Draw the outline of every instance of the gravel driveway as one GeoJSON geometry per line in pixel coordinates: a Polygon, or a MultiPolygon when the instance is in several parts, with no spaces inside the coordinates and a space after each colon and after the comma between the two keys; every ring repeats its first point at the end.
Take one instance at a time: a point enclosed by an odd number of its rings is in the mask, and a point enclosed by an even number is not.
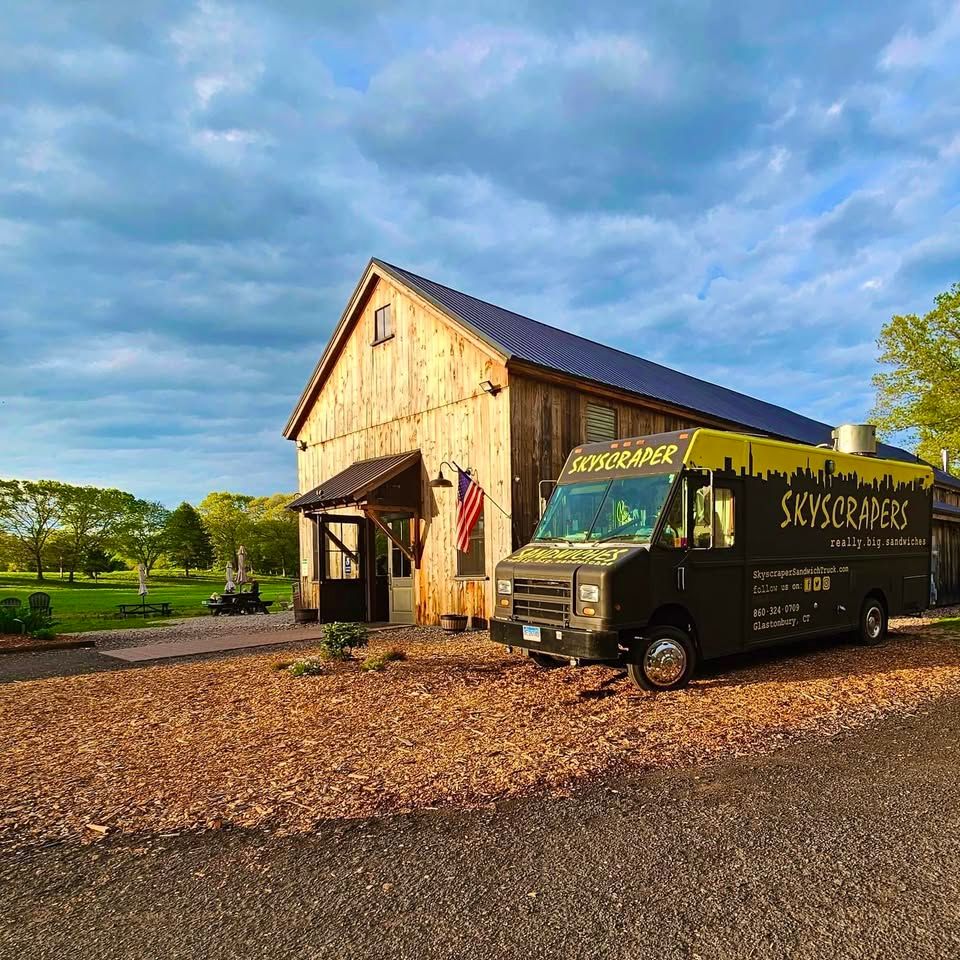
{"type": "Polygon", "coordinates": [[[149,627],[88,632],[81,635],[84,639],[94,640],[98,649],[115,649],[132,647],[147,644],[171,642],[196,638],[240,633],[249,634],[288,628],[292,630],[309,630],[316,634],[317,623],[306,625],[296,624],[292,610],[264,615],[236,616],[201,616],[170,619],[155,627],[149,627]]]}
{"type": "MultiPolygon", "coordinates": [[[[0,684],[16,681],[129,669],[136,669],[139,665],[126,663],[99,655],[97,651],[129,648],[147,644],[166,643],[197,638],[240,633],[258,633],[289,629],[292,635],[299,631],[308,636],[316,636],[317,624],[296,624],[292,610],[264,615],[220,617],[204,616],[167,619],[157,626],[89,632],[64,635],[94,641],[96,648],[61,651],[40,651],[23,654],[10,654],[0,657],[0,684]]],[[[241,656],[264,652],[260,650],[240,650],[211,656],[241,656]]]]}
{"type": "Polygon", "coordinates": [[[0,865],[0,956],[22,958],[302,958],[523,958],[731,958],[951,958],[960,955],[960,698],[949,698],[917,716],[895,718],[830,741],[807,742],[755,760],[620,778],[565,798],[516,802],[496,810],[408,816],[322,827],[311,837],[279,837],[237,830],[145,840],[107,840],[95,846],[58,845],[9,854],[0,865]]]}

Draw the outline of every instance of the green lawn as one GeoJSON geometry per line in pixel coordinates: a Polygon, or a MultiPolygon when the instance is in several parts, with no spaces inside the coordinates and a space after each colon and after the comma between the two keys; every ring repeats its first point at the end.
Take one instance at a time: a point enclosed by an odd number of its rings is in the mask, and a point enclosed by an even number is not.
{"type": "MultiPolygon", "coordinates": [[[[145,621],[141,618],[120,619],[118,612],[118,604],[139,602],[136,571],[122,571],[118,573],[104,575],[96,582],[81,575],[72,585],[55,572],[46,575],[42,583],[29,573],[0,572],[0,599],[10,596],[19,597],[24,604],[31,593],[41,591],[50,594],[57,632],[76,632],[150,626],[166,622],[166,618],[145,621]]],[[[208,615],[201,601],[224,588],[223,575],[206,572],[185,578],[181,572],[162,570],[153,572],[148,581],[148,602],[170,602],[176,617],[208,615]]],[[[274,600],[273,611],[279,607],[279,602],[291,600],[290,579],[257,576],[262,594],[266,600],[274,600]]]]}

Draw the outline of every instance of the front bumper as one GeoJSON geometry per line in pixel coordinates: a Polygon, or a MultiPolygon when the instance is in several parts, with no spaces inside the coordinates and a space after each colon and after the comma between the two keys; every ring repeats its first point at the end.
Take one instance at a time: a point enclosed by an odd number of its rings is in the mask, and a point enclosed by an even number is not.
{"type": "Polygon", "coordinates": [[[596,631],[540,625],[540,642],[523,639],[523,623],[493,618],[490,623],[491,640],[505,645],[534,652],[540,652],[564,658],[612,662],[621,661],[622,653],[619,647],[618,635],[615,631],[601,630],[596,631]]]}

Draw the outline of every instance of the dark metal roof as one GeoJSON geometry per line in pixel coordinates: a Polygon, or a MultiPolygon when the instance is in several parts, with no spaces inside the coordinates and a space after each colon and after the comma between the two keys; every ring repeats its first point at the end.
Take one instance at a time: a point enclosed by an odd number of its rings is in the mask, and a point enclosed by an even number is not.
{"type": "MultiPolygon", "coordinates": [[[[465,294],[385,262],[374,260],[376,264],[409,286],[446,313],[454,317],[509,358],[515,359],[629,392],[772,436],[811,444],[830,443],[832,427],[785,408],[700,379],[548,325],[465,294]]],[[[915,463],[918,458],[903,449],[878,443],[878,456],[915,463]]],[[[935,469],[937,482],[960,488],[960,480],[935,469]]]]}
{"type": "Polygon", "coordinates": [[[935,514],[937,513],[953,517],[960,518],[960,506],[955,505],[940,501],[934,501],[933,510],[935,514]]]}
{"type": "Polygon", "coordinates": [[[287,505],[287,509],[300,511],[363,503],[374,490],[419,461],[421,456],[419,450],[400,454],[358,461],[312,490],[303,494],[287,505]]]}

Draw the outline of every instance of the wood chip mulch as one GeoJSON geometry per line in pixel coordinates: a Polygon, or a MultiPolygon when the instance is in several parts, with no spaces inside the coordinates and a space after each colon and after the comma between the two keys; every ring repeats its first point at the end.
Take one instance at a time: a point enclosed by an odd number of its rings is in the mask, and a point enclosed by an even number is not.
{"type": "Polygon", "coordinates": [[[399,645],[408,655],[380,672],[363,672],[356,663],[330,665],[322,675],[294,678],[275,669],[282,652],[4,684],[0,697],[0,842],[13,845],[69,838],[92,839],[118,832],[168,833],[233,825],[305,832],[323,819],[360,817],[444,806],[477,806],[542,790],[558,790],[616,770],[661,767],[757,754],[802,737],[834,735],[894,712],[912,712],[940,696],[960,693],[960,632],[915,622],[878,649],[843,645],[807,647],[802,654],[741,662],[707,673],[683,691],[650,697],[637,690],[616,670],[598,667],[543,671],[474,633],[450,640],[434,629],[414,628],[373,638],[369,654],[399,645]]]}

